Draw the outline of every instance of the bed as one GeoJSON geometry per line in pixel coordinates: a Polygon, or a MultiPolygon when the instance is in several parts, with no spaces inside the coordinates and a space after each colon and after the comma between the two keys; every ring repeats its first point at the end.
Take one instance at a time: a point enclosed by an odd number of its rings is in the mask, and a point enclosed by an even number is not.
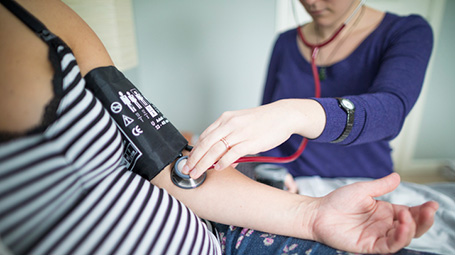
{"type": "MultiPolygon", "coordinates": [[[[455,182],[449,182],[426,184],[425,185],[408,182],[402,182],[396,190],[377,199],[384,200],[392,203],[410,206],[418,205],[431,200],[439,202],[439,208],[435,216],[435,221],[430,230],[421,237],[413,240],[407,248],[413,250],[422,251],[440,254],[455,255],[455,182]]],[[[297,183],[300,194],[317,197],[326,195],[335,189],[355,182],[372,180],[368,178],[323,178],[316,176],[310,177],[300,177],[295,179],[297,183]]],[[[241,163],[236,168],[241,172],[252,179],[256,179],[254,168],[261,164],[255,163],[241,163]]]]}
{"type": "MultiPolygon", "coordinates": [[[[432,200],[439,202],[439,208],[435,216],[435,222],[431,229],[421,237],[413,240],[407,248],[415,250],[451,255],[455,254],[455,182],[424,184],[426,185],[407,182],[402,182],[397,189],[390,193],[380,197],[377,199],[388,201],[397,204],[401,204],[411,206],[421,204],[427,201],[432,200]]],[[[302,177],[296,178],[300,194],[311,196],[323,196],[335,189],[345,185],[360,181],[371,180],[366,178],[323,178],[316,176],[311,177],[302,177]]]]}

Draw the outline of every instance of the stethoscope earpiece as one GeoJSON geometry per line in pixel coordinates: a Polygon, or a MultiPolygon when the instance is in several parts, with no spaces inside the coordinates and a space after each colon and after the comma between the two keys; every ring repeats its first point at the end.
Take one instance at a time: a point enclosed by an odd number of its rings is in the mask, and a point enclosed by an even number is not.
{"type": "Polygon", "coordinates": [[[193,179],[188,175],[182,173],[181,170],[185,164],[187,160],[188,156],[185,156],[178,158],[171,172],[171,179],[174,184],[179,187],[185,189],[191,189],[195,188],[199,186],[205,181],[206,177],[206,172],[198,178],[197,179],[193,179]]]}

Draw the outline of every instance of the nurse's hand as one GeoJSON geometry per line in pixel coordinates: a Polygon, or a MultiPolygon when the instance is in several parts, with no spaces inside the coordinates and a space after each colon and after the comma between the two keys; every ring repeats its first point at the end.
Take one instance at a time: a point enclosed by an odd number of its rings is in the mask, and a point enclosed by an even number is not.
{"type": "Polygon", "coordinates": [[[292,175],[288,173],[285,178],[284,183],[285,186],[287,190],[288,191],[292,193],[298,194],[299,193],[298,186],[295,180],[292,175]]]}
{"type": "Polygon", "coordinates": [[[187,163],[182,170],[183,173],[189,173],[192,178],[197,178],[209,168],[213,166],[217,170],[222,170],[234,163],[240,157],[249,154],[255,154],[272,149],[285,141],[293,134],[298,134],[310,138],[314,138],[320,135],[325,125],[325,114],[321,105],[316,101],[309,99],[285,99],[254,108],[224,113],[200,135],[199,139],[189,156],[187,163]]]}
{"type": "Polygon", "coordinates": [[[313,240],[325,243],[332,247],[349,251],[365,253],[386,253],[395,252],[409,244],[413,238],[420,237],[432,226],[438,203],[431,201],[419,206],[409,207],[376,200],[375,198],[392,191],[400,184],[399,174],[393,173],[388,176],[377,180],[351,184],[338,189],[327,195],[317,202],[312,224],[313,240]]]}

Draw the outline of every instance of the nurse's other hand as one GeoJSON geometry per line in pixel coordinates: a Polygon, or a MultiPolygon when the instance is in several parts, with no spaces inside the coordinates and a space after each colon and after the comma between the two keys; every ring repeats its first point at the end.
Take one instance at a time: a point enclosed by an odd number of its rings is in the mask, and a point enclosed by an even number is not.
{"type": "Polygon", "coordinates": [[[315,209],[312,225],[314,240],[325,243],[335,248],[353,252],[370,253],[386,253],[395,252],[409,244],[413,238],[419,237],[427,231],[433,223],[435,213],[438,208],[438,204],[432,201],[413,207],[392,204],[384,201],[375,200],[375,198],[392,191],[400,184],[399,174],[393,173],[388,176],[372,181],[355,183],[338,189],[320,199],[315,209]]]}
{"type": "Polygon", "coordinates": [[[286,188],[289,192],[297,194],[298,192],[298,187],[296,182],[292,175],[288,173],[285,178],[284,183],[284,184],[286,188]]]}

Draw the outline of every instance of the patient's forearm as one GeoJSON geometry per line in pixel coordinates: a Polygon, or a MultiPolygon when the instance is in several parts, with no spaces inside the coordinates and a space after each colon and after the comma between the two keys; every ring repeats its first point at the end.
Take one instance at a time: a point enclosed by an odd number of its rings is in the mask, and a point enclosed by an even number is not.
{"type": "Polygon", "coordinates": [[[172,183],[170,179],[170,171],[168,167],[152,180],[153,185],[163,188],[190,208],[200,217],[217,222],[232,225],[250,228],[271,233],[308,239],[312,239],[311,224],[314,213],[315,199],[294,194],[274,188],[265,185],[254,181],[243,175],[233,168],[229,168],[222,171],[216,171],[212,170],[207,172],[207,179],[201,186],[195,189],[187,190],[179,188],[172,183]]]}

